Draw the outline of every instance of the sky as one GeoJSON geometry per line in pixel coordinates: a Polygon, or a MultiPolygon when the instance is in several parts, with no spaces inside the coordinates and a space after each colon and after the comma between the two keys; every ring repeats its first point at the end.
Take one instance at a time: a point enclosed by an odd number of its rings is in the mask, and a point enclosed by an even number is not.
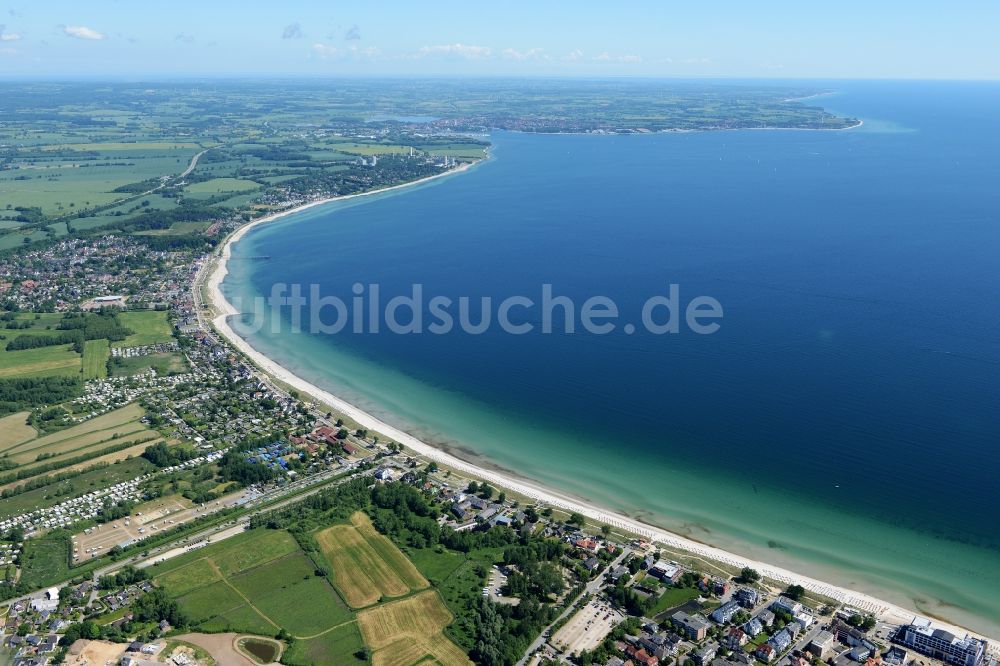
{"type": "Polygon", "coordinates": [[[266,2],[222,0],[151,2],[147,0],[30,0],[5,4],[0,0],[0,78],[280,76],[284,77],[430,75],[459,76],[497,76],[1000,79],[1000,2],[996,0],[837,0],[710,0],[610,2],[546,0],[492,2],[433,0],[429,2],[378,0],[363,2],[285,0],[266,2]]]}

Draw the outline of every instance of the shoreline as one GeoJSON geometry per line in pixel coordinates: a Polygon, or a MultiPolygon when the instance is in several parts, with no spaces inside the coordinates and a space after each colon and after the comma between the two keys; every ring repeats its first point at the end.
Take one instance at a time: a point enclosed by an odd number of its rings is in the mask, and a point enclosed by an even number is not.
{"type": "MultiPolygon", "coordinates": [[[[303,379],[255,349],[230,326],[228,317],[239,313],[222,295],[221,285],[228,272],[227,263],[231,255],[231,246],[253,227],[325,203],[395,190],[464,171],[477,163],[472,163],[423,179],[372,191],[314,201],[254,220],[230,234],[217,252],[203,267],[208,276],[201,283],[205,288],[206,302],[211,304],[213,311],[211,323],[217,332],[266,374],[339,411],[363,427],[380,433],[428,459],[556,508],[570,512],[578,512],[591,520],[634,533],[665,546],[737,568],[752,567],[764,577],[786,584],[796,584],[846,605],[872,613],[893,623],[906,624],[913,618],[924,614],[845,587],[829,584],[784,568],[748,558],[711,546],[547,488],[530,480],[472,463],[450,452],[431,445],[303,379]]],[[[935,623],[954,633],[990,639],[980,634],[933,617],[935,623]]]]}

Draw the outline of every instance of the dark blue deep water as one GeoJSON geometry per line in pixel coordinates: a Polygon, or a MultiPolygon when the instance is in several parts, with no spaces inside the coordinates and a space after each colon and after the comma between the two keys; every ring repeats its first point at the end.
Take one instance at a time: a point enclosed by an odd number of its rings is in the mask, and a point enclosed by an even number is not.
{"type": "Polygon", "coordinates": [[[508,335],[495,328],[481,335],[303,334],[263,332],[250,337],[254,345],[314,382],[327,386],[435,441],[456,446],[522,474],[718,545],[782,562],[996,633],[1000,614],[1000,408],[1000,84],[837,82],[835,95],[809,101],[866,120],[863,128],[846,131],[747,131],[612,137],[494,134],[492,159],[461,175],[397,193],[334,204],[256,229],[235,247],[234,255],[270,255],[270,261],[233,261],[228,294],[268,294],[274,282],[321,284],[323,292],[350,299],[352,283],[379,283],[383,301],[421,282],[426,295],[540,298],[542,283],[580,302],[598,293],[615,299],[625,321],[637,321],[642,301],[678,283],[683,304],[699,294],[715,297],[725,309],[718,333],[571,335],[508,335]]]}

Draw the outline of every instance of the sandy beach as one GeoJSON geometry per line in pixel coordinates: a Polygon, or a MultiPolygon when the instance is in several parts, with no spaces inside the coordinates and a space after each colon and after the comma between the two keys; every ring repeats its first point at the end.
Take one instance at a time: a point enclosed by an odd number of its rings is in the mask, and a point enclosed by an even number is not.
{"type": "MultiPolygon", "coordinates": [[[[221,285],[227,274],[227,262],[231,255],[231,246],[253,227],[324,203],[389,191],[454,174],[467,169],[469,164],[424,180],[376,191],[313,202],[255,220],[231,234],[213,259],[203,267],[205,294],[216,312],[212,323],[217,332],[243,353],[264,372],[344,414],[365,428],[376,431],[421,455],[469,475],[559,509],[578,512],[594,522],[601,523],[636,534],[674,549],[684,550],[702,558],[717,561],[736,568],[752,567],[765,577],[787,584],[798,584],[811,591],[836,599],[846,605],[873,613],[890,622],[907,624],[917,612],[858,591],[826,583],[765,562],[757,561],[701,543],[660,528],[646,524],[541,486],[531,481],[480,467],[432,446],[368,413],[296,375],[256,350],[233,330],[228,321],[230,315],[240,314],[222,295],[221,285]]],[[[956,634],[979,635],[962,628],[935,620],[937,624],[956,634]]]]}

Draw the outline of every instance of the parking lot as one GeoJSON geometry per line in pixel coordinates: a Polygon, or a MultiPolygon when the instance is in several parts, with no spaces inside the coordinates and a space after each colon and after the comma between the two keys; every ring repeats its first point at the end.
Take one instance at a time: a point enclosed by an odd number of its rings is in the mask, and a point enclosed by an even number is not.
{"type": "Polygon", "coordinates": [[[553,645],[567,654],[578,653],[583,650],[590,651],[599,645],[610,632],[614,626],[625,619],[625,615],[605,602],[593,598],[589,603],[575,613],[571,618],[555,635],[551,641],[553,645]]]}
{"type": "Polygon", "coordinates": [[[191,520],[228,506],[243,496],[244,492],[238,492],[204,505],[192,506],[190,502],[180,497],[164,498],[140,505],[129,517],[98,525],[73,536],[74,561],[80,562],[103,555],[116,545],[121,545],[144,538],[163,530],[168,530],[191,520]]]}
{"type": "Polygon", "coordinates": [[[499,567],[495,565],[490,570],[487,585],[483,590],[483,596],[489,597],[493,601],[497,603],[502,603],[510,605],[518,605],[519,599],[503,596],[502,589],[507,584],[507,576],[503,574],[499,567]]]}

